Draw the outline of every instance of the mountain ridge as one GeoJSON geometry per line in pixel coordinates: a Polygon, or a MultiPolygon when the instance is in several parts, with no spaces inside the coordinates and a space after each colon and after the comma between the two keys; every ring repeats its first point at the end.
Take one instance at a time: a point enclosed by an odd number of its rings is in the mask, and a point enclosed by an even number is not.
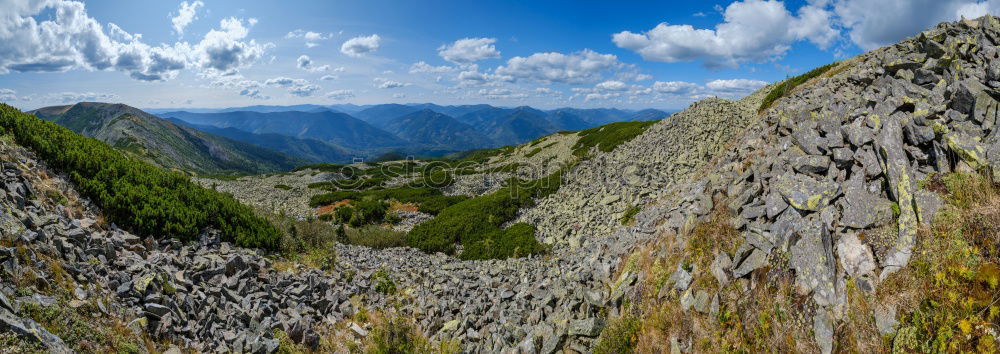
{"type": "Polygon", "coordinates": [[[181,169],[198,173],[223,174],[235,171],[245,173],[265,173],[286,170],[306,162],[288,155],[235,140],[175,124],[127,105],[92,102],[82,102],[73,105],[48,107],[29,112],[43,119],[54,122],[82,135],[95,138],[164,167],[181,169]]]}

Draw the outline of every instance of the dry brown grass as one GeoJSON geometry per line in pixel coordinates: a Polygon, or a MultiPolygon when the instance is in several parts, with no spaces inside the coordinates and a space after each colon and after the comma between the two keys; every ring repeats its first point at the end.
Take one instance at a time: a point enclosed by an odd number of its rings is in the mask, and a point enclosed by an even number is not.
{"type": "MultiPolygon", "coordinates": [[[[942,177],[943,189],[929,184],[924,187],[947,191],[947,207],[938,215],[932,227],[922,229],[910,265],[887,278],[879,287],[873,300],[880,304],[895,304],[902,318],[898,338],[885,344],[909,350],[959,352],[996,352],[995,336],[1000,325],[1000,269],[996,255],[998,228],[1000,224],[1000,186],[989,179],[976,175],[951,174],[942,177]]],[[[846,343],[860,348],[864,344],[846,343]]]]}
{"type": "Polygon", "coordinates": [[[332,214],[336,209],[342,206],[349,205],[351,200],[343,200],[332,204],[317,208],[315,212],[317,216],[318,215],[332,214]]]}
{"type": "Polygon", "coordinates": [[[390,213],[398,211],[416,212],[420,209],[416,204],[412,203],[402,203],[395,201],[391,201],[390,206],[387,210],[387,213],[390,213]]]}
{"type": "MultiPolygon", "coordinates": [[[[738,279],[723,287],[710,273],[710,266],[717,252],[733,253],[742,239],[740,233],[731,226],[725,198],[717,199],[712,213],[683,235],[661,235],[657,241],[639,249],[627,259],[623,271],[640,270],[649,275],[644,284],[637,285],[642,291],[641,297],[630,302],[630,308],[622,309],[623,313],[634,313],[640,320],[632,343],[626,343],[639,353],[669,353],[674,340],[689,346],[695,352],[807,352],[817,351],[812,339],[812,310],[808,297],[798,296],[793,289],[793,273],[765,268],[759,269],[751,274],[751,279],[738,279]],[[671,289],[662,299],[658,298],[660,288],[669,285],[668,279],[679,263],[693,270],[693,282],[689,289],[706,291],[710,294],[718,293],[721,301],[718,315],[701,314],[691,310],[684,313],[679,303],[680,293],[671,289]]],[[[631,340],[631,333],[615,333],[615,338],[608,337],[601,340],[631,340]]],[[[606,347],[621,347],[604,343],[606,347]]]]}

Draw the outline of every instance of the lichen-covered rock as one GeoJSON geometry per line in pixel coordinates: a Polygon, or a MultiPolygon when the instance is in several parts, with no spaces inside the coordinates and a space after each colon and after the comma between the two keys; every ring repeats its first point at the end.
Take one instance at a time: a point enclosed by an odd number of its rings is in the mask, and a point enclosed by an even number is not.
{"type": "Polygon", "coordinates": [[[981,167],[989,166],[986,148],[983,144],[969,136],[958,132],[954,132],[945,135],[945,140],[947,147],[965,162],[969,164],[973,169],[977,169],[981,167]]]}
{"type": "Polygon", "coordinates": [[[784,197],[788,204],[800,210],[817,211],[828,205],[840,192],[840,185],[832,181],[818,181],[812,178],[806,176],[795,174],[786,174],[777,181],[774,186],[777,191],[784,197]]]}
{"type": "Polygon", "coordinates": [[[823,305],[832,304],[835,300],[835,264],[831,235],[816,214],[804,219],[796,231],[799,240],[792,246],[790,264],[796,273],[795,283],[797,291],[804,296],[811,293],[818,304],[823,305]]]}

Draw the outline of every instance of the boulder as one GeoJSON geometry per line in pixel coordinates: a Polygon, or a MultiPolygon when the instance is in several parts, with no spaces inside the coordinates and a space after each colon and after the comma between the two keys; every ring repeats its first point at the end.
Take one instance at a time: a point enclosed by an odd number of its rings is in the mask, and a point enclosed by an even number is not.
{"type": "Polygon", "coordinates": [[[803,220],[795,232],[800,239],[792,246],[790,264],[796,273],[795,283],[797,291],[802,295],[813,293],[813,297],[820,306],[831,304],[835,301],[835,261],[831,236],[816,213],[803,220]]]}
{"type": "Polygon", "coordinates": [[[673,287],[679,291],[683,291],[687,289],[692,281],[692,277],[691,273],[684,269],[682,264],[678,264],[676,271],[670,276],[669,280],[673,283],[673,287]]]}
{"type": "Polygon", "coordinates": [[[753,249],[749,255],[732,271],[734,280],[735,279],[741,278],[754,270],[764,266],[767,264],[767,253],[758,249],[753,249]]]}
{"type": "Polygon", "coordinates": [[[591,318],[571,321],[569,328],[569,334],[572,335],[588,337],[595,337],[599,335],[605,324],[603,319],[593,317],[591,318]]]}
{"type": "Polygon", "coordinates": [[[40,344],[44,347],[51,353],[73,353],[73,351],[58,337],[33,320],[24,318],[19,318],[7,311],[0,311],[0,330],[10,332],[28,341],[40,344]]]}
{"type": "Polygon", "coordinates": [[[830,314],[825,310],[819,308],[813,317],[813,326],[814,338],[819,348],[821,353],[826,354],[832,353],[834,340],[834,320],[830,314]]]}
{"type": "Polygon", "coordinates": [[[818,181],[814,179],[803,175],[793,174],[786,174],[779,178],[774,187],[785,199],[788,204],[800,210],[813,211],[818,211],[827,205],[840,194],[840,185],[832,181],[818,181]]]}
{"type": "Polygon", "coordinates": [[[876,266],[873,254],[870,248],[859,240],[856,234],[852,232],[842,235],[837,243],[837,254],[842,268],[850,275],[857,278],[870,274],[876,269],[876,266]]]}

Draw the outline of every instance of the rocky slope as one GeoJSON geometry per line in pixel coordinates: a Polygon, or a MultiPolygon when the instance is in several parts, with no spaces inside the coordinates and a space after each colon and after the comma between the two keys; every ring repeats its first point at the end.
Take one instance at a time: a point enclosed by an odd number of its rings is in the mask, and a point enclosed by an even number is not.
{"type": "Polygon", "coordinates": [[[537,206],[523,212],[519,220],[536,226],[543,241],[550,244],[578,246],[612,231],[627,209],[634,206],[643,206],[664,196],[672,185],[687,178],[706,164],[739,133],[756,118],[756,110],[767,91],[765,88],[739,101],[731,102],[719,99],[700,100],[687,109],[657,123],[636,138],[618,147],[610,153],[601,153],[579,164],[565,178],[558,192],[540,201],[537,206]]]}
{"type": "MultiPolygon", "coordinates": [[[[733,228],[740,231],[739,247],[733,252],[718,252],[708,268],[683,269],[680,264],[666,264],[667,269],[677,269],[655,294],[678,303],[685,311],[712,312],[743,300],[714,294],[712,289],[723,289],[732,281],[750,277],[758,268],[769,274],[794,274],[794,291],[805,300],[803,326],[811,326],[814,343],[807,346],[823,352],[832,352],[839,341],[838,325],[857,320],[846,315],[854,296],[873,297],[878,288],[909,263],[921,234],[919,230],[932,222],[943,203],[941,196],[923,186],[930,175],[957,171],[995,173],[1000,166],[1000,135],[997,130],[1000,89],[1000,50],[1000,21],[993,16],[944,24],[898,44],[879,49],[843,63],[777,101],[713,163],[688,184],[678,186],[674,198],[666,199],[662,229],[679,240],[678,250],[698,240],[686,239],[695,224],[707,221],[714,201],[725,200],[733,228]],[[708,283],[693,285],[689,279],[710,274],[708,283]]],[[[892,304],[875,303],[881,310],[860,321],[875,321],[881,335],[891,337],[907,309],[881,308],[892,304]]],[[[699,338],[674,337],[676,349],[699,342],[699,338]]],[[[913,344],[894,342],[896,350],[913,344]]],[[[747,288],[748,281],[735,285],[747,288]]],[[[639,278],[654,275],[643,272],[639,278]]]]}
{"type": "MultiPolygon", "coordinates": [[[[409,248],[374,251],[366,247],[338,246],[335,266],[327,271],[299,267],[294,271],[278,271],[270,258],[255,251],[235,248],[206,233],[197,244],[183,244],[175,241],[147,242],[114,227],[97,225],[98,210],[88,207],[70,214],[61,206],[31,200],[33,182],[40,173],[54,174],[22,148],[6,144],[0,145],[5,156],[5,170],[3,208],[8,212],[0,216],[2,239],[28,251],[29,257],[45,256],[75,278],[69,289],[84,289],[78,300],[87,305],[99,299],[116,310],[107,312],[134,330],[199,351],[273,352],[279,344],[272,330],[281,329],[295,342],[316,346],[321,334],[346,333],[349,339],[366,335],[363,322],[352,322],[352,314],[362,309],[381,310],[415,319],[425,333],[435,339],[458,339],[468,351],[499,351],[505,348],[545,346],[551,350],[566,345],[586,348],[601,328],[598,309],[614,295],[602,290],[619,260],[635,241],[649,236],[644,230],[625,230],[607,244],[580,250],[554,260],[535,258],[465,263],[442,255],[427,255],[409,248]],[[376,272],[384,269],[400,291],[386,294],[377,290],[376,272]]],[[[22,301],[36,301],[18,298],[0,318],[0,327],[19,335],[26,342],[38,342],[53,351],[66,351],[79,345],[64,342],[44,330],[30,336],[23,328],[40,328],[35,321],[20,317],[15,307],[22,301]]],[[[6,298],[27,290],[48,294],[40,306],[55,306],[75,299],[68,293],[49,292],[41,285],[29,284],[18,287],[6,281],[0,291],[6,298]]],[[[18,277],[28,268],[9,256],[6,271],[18,277]]],[[[55,184],[70,188],[58,175],[55,184]]]]}

